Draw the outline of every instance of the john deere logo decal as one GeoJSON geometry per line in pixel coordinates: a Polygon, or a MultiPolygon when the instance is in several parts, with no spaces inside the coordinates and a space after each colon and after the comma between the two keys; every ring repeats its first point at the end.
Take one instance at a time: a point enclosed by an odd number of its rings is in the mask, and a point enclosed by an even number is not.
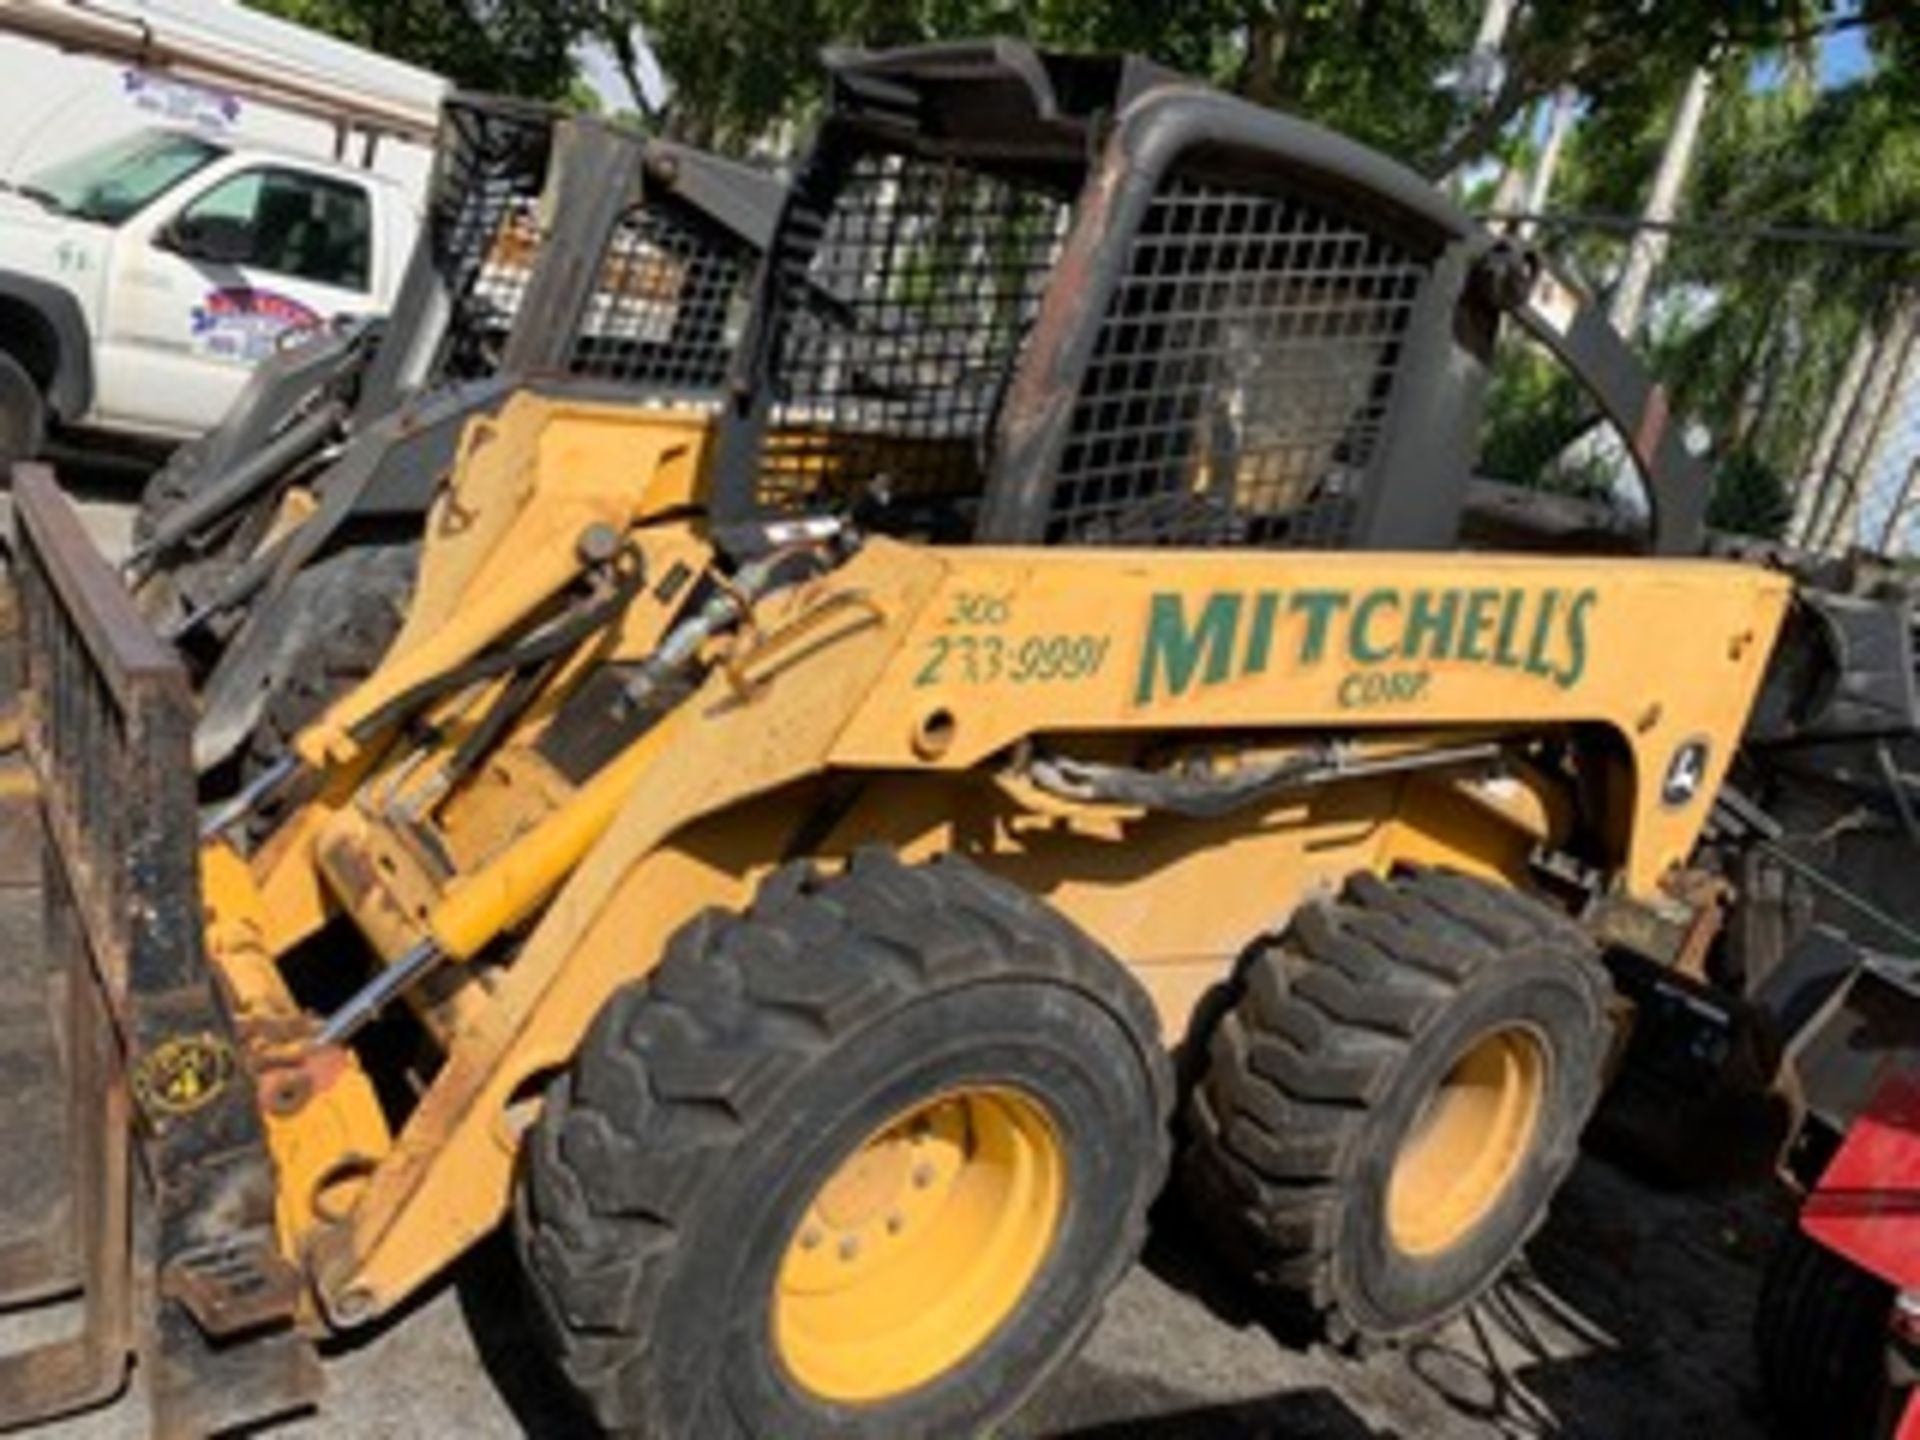
{"type": "Polygon", "coordinates": [[[236,1070],[233,1048],[214,1034],[172,1037],[145,1055],[132,1072],[132,1090],[142,1109],[150,1115],[176,1116],[191,1113],[211,1102],[226,1088],[236,1070]]]}
{"type": "Polygon", "coordinates": [[[1330,663],[1352,667],[1340,680],[1336,696],[1342,707],[1413,701],[1424,695],[1432,661],[1466,662],[1531,674],[1563,690],[1578,685],[1587,665],[1587,619],[1598,598],[1594,590],[1382,587],[1359,592],[1327,589],[1212,593],[1194,609],[1178,592],[1152,595],[1134,696],[1136,705],[1180,697],[1192,689],[1260,675],[1289,654],[1300,668],[1330,663]]]}
{"type": "Polygon", "coordinates": [[[1703,738],[1694,738],[1681,745],[1671,757],[1662,782],[1661,801],[1667,808],[1679,808],[1691,802],[1699,793],[1705,781],[1709,755],[1709,743],[1703,738]]]}

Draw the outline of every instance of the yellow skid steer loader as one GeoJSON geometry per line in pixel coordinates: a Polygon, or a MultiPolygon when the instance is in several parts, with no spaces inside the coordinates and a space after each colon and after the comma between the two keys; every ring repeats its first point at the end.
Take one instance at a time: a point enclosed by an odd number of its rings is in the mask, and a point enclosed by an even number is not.
{"type": "Polygon", "coordinates": [[[17,1420],[110,1395],[138,1351],[163,1431],[203,1431],[313,1399],[312,1340],[387,1316],[495,1227],[511,1224],[548,1344],[602,1425],[646,1436],[966,1436],[998,1426],[1074,1348],[1131,1260],[1171,1166],[1204,1228],[1341,1336],[1402,1337],[1469,1303],[1517,1252],[1568,1170],[1623,1014],[1602,952],[1684,958],[1708,921],[1688,867],[1796,596],[1782,573],[1699,558],[1705,486],[1618,339],[1529,256],[1497,243],[1419,179],[1363,147],[1144,65],[987,42],[831,58],[831,104],[782,210],[721,414],[520,395],[472,426],[430,516],[412,609],[387,659],[226,806],[194,814],[187,691],[41,471],[18,476],[28,735],[46,829],[46,955],[65,975],[78,1212],[33,1253],[0,1251],[11,1298],[79,1282],[87,1326],[68,1346],[0,1362],[0,1394],[17,1420]],[[1643,555],[1471,550],[1488,525],[1470,476],[1477,396],[1503,320],[1561,354],[1624,432],[1649,496],[1643,555]]]}

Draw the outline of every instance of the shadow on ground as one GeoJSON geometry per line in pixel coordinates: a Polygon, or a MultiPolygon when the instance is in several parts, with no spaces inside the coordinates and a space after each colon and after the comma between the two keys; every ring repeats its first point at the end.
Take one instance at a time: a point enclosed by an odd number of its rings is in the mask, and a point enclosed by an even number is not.
{"type": "MultiPolygon", "coordinates": [[[[1528,1255],[1475,1310],[1419,1343],[1356,1356],[1306,1341],[1297,1316],[1275,1310],[1214,1260],[1189,1221],[1161,1216],[1146,1257],[1120,1288],[1085,1350],[1037,1396],[1010,1433],[1026,1440],[1554,1440],[1763,1440],[1748,1334],[1764,1258],[1784,1213],[1766,1192],[1678,1193],[1650,1189],[1600,1161],[1583,1161],[1528,1255]]],[[[536,1344],[510,1245],[496,1238],[461,1263],[452,1280],[462,1318],[495,1395],[520,1431],[541,1440],[574,1440],[594,1432],[536,1344]]]]}
{"type": "Polygon", "coordinates": [[[1190,1220],[1161,1216],[1141,1270],[1123,1287],[1085,1354],[1045,1390],[1023,1419],[1022,1435],[1075,1440],[1329,1440],[1577,1437],[1581,1440],[1762,1439],[1749,1334],[1764,1258],[1783,1222],[1783,1209],[1763,1190],[1691,1194],[1651,1189],[1601,1161],[1583,1160],[1524,1260],[1474,1309],[1429,1339],[1355,1356],[1310,1341],[1296,1313],[1274,1309],[1212,1257],[1190,1220]]]}

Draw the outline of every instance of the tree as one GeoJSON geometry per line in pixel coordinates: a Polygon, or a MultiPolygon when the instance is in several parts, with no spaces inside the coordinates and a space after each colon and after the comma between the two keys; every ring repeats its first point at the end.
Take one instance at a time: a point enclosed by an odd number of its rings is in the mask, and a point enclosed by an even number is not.
{"type": "Polygon", "coordinates": [[[577,75],[572,50],[578,39],[603,21],[604,8],[592,0],[248,0],[253,7],[439,73],[463,88],[555,100],[566,98],[577,75]]]}

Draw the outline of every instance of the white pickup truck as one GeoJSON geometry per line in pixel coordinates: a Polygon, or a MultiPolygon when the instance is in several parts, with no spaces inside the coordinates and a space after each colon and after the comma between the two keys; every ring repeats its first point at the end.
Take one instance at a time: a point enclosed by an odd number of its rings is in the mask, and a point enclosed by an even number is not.
{"type": "Polygon", "coordinates": [[[168,443],[194,435],[219,420],[259,359],[301,329],[385,311],[399,285],[420,222],[415,200],[403,187],[375,173],[185,130],[141,129],[12,183],[0,183],[0,465],[37,453],[52,426],[168,443]]]}

